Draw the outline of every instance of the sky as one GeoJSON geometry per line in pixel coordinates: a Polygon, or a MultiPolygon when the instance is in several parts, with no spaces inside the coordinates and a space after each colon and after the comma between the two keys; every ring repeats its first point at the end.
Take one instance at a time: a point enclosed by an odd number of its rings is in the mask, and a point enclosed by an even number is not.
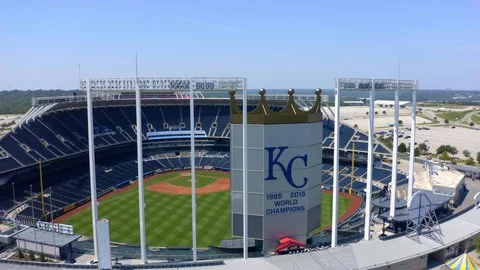
{"type": "Polygon", "coordinates": [[[180,0],[94,1],[0,0],[0,89],[77,89],[80,63],[82,77],[135,77],[135,52],[138,52],[138,76],[244,76],[248,78],[248,88],[284,89],[289,88],[333,88],[335,77],[397,78],[418,80],[421,89],[437,89],[480,90],[480,1],[407,0],[397,1],[296,1],[244,0],[240,1],[180,0]]]}

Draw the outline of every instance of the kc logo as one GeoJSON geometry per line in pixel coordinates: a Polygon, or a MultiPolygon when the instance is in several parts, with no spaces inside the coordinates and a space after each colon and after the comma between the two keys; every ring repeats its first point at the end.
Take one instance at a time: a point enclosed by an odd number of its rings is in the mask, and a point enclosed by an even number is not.
{"type": "Polygon", "coordinates": [[[288,147],[268,147],[264,149],[268,152],[268,177],[264,180],[277,180],[277,176],[275,178],[273,169],[275,165],[279,167],[282,171],[286,179],[291,186],[296,188],[300,188],[304,187],[307,183],[308,179],[305,177],[303,178],[303,182],[301,185],[297,185],[294,181],[292,174],[292,167],[294,162],[298,159],[302,160],[305,167],[307,166],[307,154],[300,156],[295,156],[291,158],[286,167],[279,160],[282,155],[288,147]],[[275,156],[275,150],[279,150],[275,156]]]}

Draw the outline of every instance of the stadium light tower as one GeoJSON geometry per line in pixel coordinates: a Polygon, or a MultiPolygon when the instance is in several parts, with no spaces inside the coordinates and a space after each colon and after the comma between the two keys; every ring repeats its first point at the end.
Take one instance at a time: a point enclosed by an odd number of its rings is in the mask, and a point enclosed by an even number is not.
{"type": "Polygon", "coordinates": [[[137,159],[137,168],[138,170],[137,177],[139,196],[139,215],[140,237],[141,261],[144,265],[146,262],[146,237],[145,232],[146,228],[145,221],[145,208],[146,206],[144,200],[144,183],[143,160],[143,143],[142,120],[141,99],[140,88],[139,83],[138,76],[137,53],[136,56],[136,68],[135,81],[136,121],[137,159]]]}
{"type": "Polygon", "coordinates": [[[247,166],[247,105],[248,96],[247,89],[247,79],[243,77],[243,87],[242,92],[243,96],[242,105],[242,146],[242,167],[243,189],[243,208],[244,212],[243,219],[243,251],[244,259],[248,259],[248,189],[247,166]]]}
{"type": "MultiPolygon", "coordinates": [[[[175,92],[182,93],[189,92],[190,96],[191,153],[192,183],[192,224],[193,260],[197,259],[196,235],[195,159],[194,114],[194,91],[236,91],[242,89],[245,94],[244,106],[246,103],[246,78],[240,77],[151,77],[139,78],[138,76],[134,78],[92,78],[80,80],[80,90],[86,90],[87,94],[88,126],[89,136],[89,159],[92,206],[92,220],[95,251],[95,255],[99,261],[102,258],[98,258],[98,245],[97,226],[98,216],[96,195],[95,154],[93,116],[92,91],[97,91],[105,93],[110,93],[135,92],[137,132],[137,161],[139,165],[138,170],[139,198],[141,249],[142,262],[146,263],[146,246],[144,209],[145,207],[143,189],[143,156],[142,149],[143,139],[141,119],[141,92],[175,92]]],[[[244,144],[243,146],[244,160],[246,160],[246,136],[244,136],[244,144]]],[[[248,241],[246,241],[244,253],[245,259],[248,254],[248,241]]],[[[244,134],[246,131],[246,112],[244,115],[244,134]]],[[[244,197],[246,207],[248,198],[245,192],[244,197]]],[[[246,183],[246,172],[243,176],[244,186],[246,183]]],[[[245,172],[247,169],[247,165],[245,161],[243,167],[245,172]]],[[[121,99],[120,94],[115,97],[121,99]]],[[[248,240],[248,234],[244,235],[248,240]]]]}
{"type": "Polygon", "coordinates": [[[334,194],[333,211],[334,215],[332,216],[335,220],[332,219],[332,247],[335,247],[337,243],[338,194],[338,185],[339,177],[338,170],[339,156],[338,151],[340,134],[337,131],[340,124],[340,112],[339,108],[340,104],[339,94],[340,90],[361,91],[370,91],[369,114],[369,126],[368,147],[367,180],[366,195],[365,218],[365,240],[370,240],[371,204],[371,193],[372,189],[373,167],[374,156],[373,152],[374,122],[374,99],[375,85],[373,79],[338,78],[337,77],[335,85],[336,99],[338,96],[338,101],[336,101],[335,123],[334,140],[335,144],[334,155],[334,194]]]}
{"type": "MultiPolygon", "coordinates": [[[[367,176],[365,216],[364,240],[370,240],[371,208],[372,186],[374,157],[373,149],[374,145],[374,115],[375,91],[397,91],[396,100],[398,100],[398,91],[403,90],[408,90],[413,91],[412,104],[412,134],[410,158],[410,165],[409,194],[413,185],[413,166],[414,158],[412,150],[414,147],[415,135],[414,137],[415,123],[415,100],[417,85],[417,81],[407,80],[379,79],[351,78],[337,78],[335,84],[336,103],[334,141],[334,161],[333,206],[333,213],[332,218],[337,218],[338,206],[338,183],[339,177],[338,173],[339,145],[339,130],[340,112],[339,105],[340,101],[339,96],[340,90],[359,91],[370,91],[369,118],[369,124],[367,176]]],[[[337,243],[337,221],[332,219],[332,247],[335,247],[337,243]]],[[[395,146],[393,156],[397,155],[398,148],[395,146]]],[[[398,114],[397,112],[395,121],[398,129],[398,114]]],[[[398,110],[398,102],[395,102],[396,107],[395,110],[398,110]]],[[[392,173],[396,175],[396,170],[392,169],[392,173]]]]}
{"type": "Polygon", "coordinates": [[[415,82],[411,90],[412,90],[412,109],[411,113],[412,117],[411,122],[411,135],[410,133],[411,139],[410,146],[409,169],[409,175],[408,182],[407,199],[408,205],[406,206],[410,207],[410,202],[413,195],[414,173],[414,161],[415,157],[414,153],[415,147],[415,143],[416,121],[416,92],[418,88],[418,81],[415,81],[415,82]]]}
{"type": "Polygon", "coordinates": [[[91,79],[87,79],[85,84],[86,88],[87,96],[87,110],[88,132],[89,161],[90,183],[90,187],[91,197],[92,219],[93,234],[94,246],[94,256],[98,261],[98,244],[97,225],[98,217],[97,204],[96,181],[96,176],[94,142],[94,137],[93,116],[92,91],[90,80],[91,79]]]}
{"type": "Polygon", "coordinates": [[[393,218],[395,217],[396,203],[396,188],[397,180],[398,146],[398,132],[399,126],[398,128],[399,122],[398,124],[399,118],[399,83],[397,79],[397,89],[395,89],[394,98],[394,118],[393,141],[393,145],[392,168],[391,184],[390,207],[390,217],[393,218]]]}

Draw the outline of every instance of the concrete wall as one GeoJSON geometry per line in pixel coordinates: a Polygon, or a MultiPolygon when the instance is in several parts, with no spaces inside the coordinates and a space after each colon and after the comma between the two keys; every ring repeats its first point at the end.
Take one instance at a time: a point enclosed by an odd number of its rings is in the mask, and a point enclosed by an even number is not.
{"type": "Polygon", "coordinates": [[[479,235],[475,235],[471,237],[462,241],[460,241],[450,246],[444,248],[440,250],[434,252],[428,255],[428,259],[441,263],[454,258],[460,255],[466,251],[464,250],[470,251],[476,248],[476,240],[478,236],[479,235]]]}
{"type": "Polygon", "coordinates": [[[422,256],[406,260],[401,262],[395,263],[388,265],[371,268],[371,269],[382,270],[401,270],[412,269],[418,270],[427,269],[427,264],[428,260],[426,255],[422,256]]]}
{"type": "Polygon", "coordinates": [[[24,250],[36,252],[41,253],[48,257],[54,257],[58,258],[60,255],[60,251],[58,247],[54,247],[37,243],[35,246],[35,243],[30,242],[22,240],[17,240],[17,245],[24,250]]]}

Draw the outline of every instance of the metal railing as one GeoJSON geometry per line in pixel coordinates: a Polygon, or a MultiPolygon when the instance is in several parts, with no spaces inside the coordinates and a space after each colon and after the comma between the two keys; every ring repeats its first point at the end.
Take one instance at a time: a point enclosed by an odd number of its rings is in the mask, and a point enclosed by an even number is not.
{"type": "MultiPolygon", "coordinates": [[[[223,265],[224,261],[215,260],[211,261],[184,262],[151,263],[142,265],[112,265],[112,269],[153,269],[176,268],[174,269],[191,267],[212,266],[223,265]]],[[[15,265],[25,265],[37,267],[43,267],[67,269],[98,269],[98,265],[78,264],[55,263],[41,262],[28,261],[18,260],[10,260],[0,259],[0,264],[15,265]]]]}

